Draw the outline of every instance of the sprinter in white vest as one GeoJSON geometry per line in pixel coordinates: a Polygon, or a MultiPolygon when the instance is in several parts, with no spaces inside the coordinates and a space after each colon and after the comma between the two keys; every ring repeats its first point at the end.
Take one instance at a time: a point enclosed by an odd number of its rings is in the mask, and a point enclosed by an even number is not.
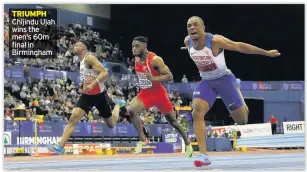
{"type": "Polygon", "coordinates": [[[193,116],[194,130],[198,143],[200,154],[194,162],[194,165],[198,167],[205,165],[210,165],[211,163],[207,155],[205,136],[205,128],[204,115],[209,111],[218,95],[220,96],[232,115],[234,121],[240,125],[246,124],[248,119],[248,108],[245,103],[237,83],[236,78],[227,67],[225,62],[224,49],[247,54],[257,54],[272,57],[280,56],[280,53],[276,50],[265,50],[243,42],[235,42],[220,35],[215,35],[205,32],[205,26],[203,21],[200,17],[194,16],[189,18],[187,25],[188,36],[184,40],[185,45],[184,49],[188,49],[189,55],[196,65],[202,78],[202,79],[196,87],[193,93],[193,101],[192,105],[193,109],[193,116]]]}
{"type": "Polygon", "coordinates": [[[76,127],[76,125],[82,117],[88,113],[93,106],[95,106],[99,112],[99,114],[104,120],[109,128],[113,128],[117,123],[119,117],[120,105],[119,99],[114,102],[116,104],[112,112],[109,102],[110,101],[105,88],[105,81],[108,76],[108,72],[94,54],[89,51],[90,45],[88,41],[84,40],[79,40],[74,47],[74,51],[78,56],[80,60],[80,70],[81,84],[83,88],[81,96],[79,98],[75,108],[73,109],[72,114],[67,125],[66,126],[60,142],[56,144],[47,145],[48,150],[57,154],[63,154],[65,145],[70,137],[73,133],[76,127]]]}

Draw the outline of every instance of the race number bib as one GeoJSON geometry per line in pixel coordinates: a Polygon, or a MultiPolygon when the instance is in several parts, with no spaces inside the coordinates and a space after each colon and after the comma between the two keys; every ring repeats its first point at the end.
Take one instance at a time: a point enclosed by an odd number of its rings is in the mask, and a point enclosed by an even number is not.
{"type": "Polygon", "coordinates": [[[151,88],[152,86],[152,82],[150,80],[146,79],[139,79],[139,84],[141,88],[151,88]]]}
{"type": "Polygon", "coordinates": [[[147,74],[148,73],[138,73],[137,76],[138,74],[139,83],[139,87],[143,89],[150,88],[152,87],[152,83],[149,79],[148,81],[147,74]]]}

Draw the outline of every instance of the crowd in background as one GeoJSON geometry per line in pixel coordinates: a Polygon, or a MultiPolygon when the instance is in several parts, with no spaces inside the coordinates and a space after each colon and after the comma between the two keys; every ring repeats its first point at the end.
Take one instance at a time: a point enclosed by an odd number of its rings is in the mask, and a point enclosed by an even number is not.
{"type": "Polygon", "coordinates": [[[5,23],[4,28],[5,45],[4,52],[5,61],[7,65],[10,64],[12,65],[18,63],[32,67],[36,67],[45,68],[64,71],[79,71],[79,58],[72,53],[73,45],[80,39],[87,40],[90,44],[90,51],[94,52],[100,61],[106,61],[120,63],[124,64],[130,71],[134,71],[134,58],[125,58],[122,51],[121,51],[118,43],[114,44],[114,45],[106,39],[103,38],[98,31],[94,31],[93,29],[83,26],[79,24],[74,24],[62,25],[56,28],[58,33],[60,33],[57,40],[52,41],[57,45],[57,58],[39,58],[41,57],[33,58],[9,58],[9,17],[7,13],[5,13],[4,16],[5,23]]]}
{"type": "MultiPolygon", "coordinates": [[[[12,82],[5,80],[4,84],[5,88],[5,96],[4,100],[5,112],[5,120],[12,120],[14,116],[13,108],[27,108],[27,120],[32,120],[37,118],[36,115],[44,115],[44,121],[51,121],[55,122],[60,121],[68,121],[72,111],[75,106],[80,95],[81,88],[75,86],[75,83],[68,78],[66,82],[62,79],[52,80],[29,80],[25,83],[17,83],[16,81],[12,82]]],[[[137,86],[130,85],[122,88],[122,89],[117,88],[110,78],[107,84],[107,92],[111,101],[110,103],[113,107],[115,99],[121,99],[121,109],[119,122],[128,123],[127,116],[128,115],[127,110],[132,100],[140,90],[137,86]]],[[[142,119],[146,124],[163,123],[167,123],[165,117],[159,112],[157,108],[153,107],[148,110],[140,114],[142,119]]],[[[104,122],[101,118],[97,109],[94,106],[89,113],[81,119],[81,122],[104,122]]],[[[188,105],[191,103],[183,99],[176,93],[170,93],[169,96],[174,107],[179,106],[188,105]]]]}
{"type": "MultiPolygon", "coordinates": [[[[29,121],[36,119],[38,115],[44,115],[44,121],[51,121],[55,122],[62,121],[68,121],[72,111],[80,95],[80,87],[68,77],[67,79],[61,78],[54,80],[45,80],[27,79],[25,83],[12,82],[4,79],[5,91],[4,103],[5,113],[5,120],[14,120],[14,112],[13,108],[26,108],[26,116],[29,121]]],[[[5,42],[4,54],[6,66],[19,65],[24,65],[25,73],[31,67],[64,71],[79,71],[79,58],[72,53],[73,45],[80,39],[88,40],[91,46],[90,51],[94,52],[99,60],[112,62],[121,63],[127,67],[130,72],[135,73],[134,66],[134,58],[125,58],[118,43],[114,45],[100,35],[100,33],[89,28],[76,24],[64,25],[57,28],[61,34],[56,41],[57,50],[57,58],[43,58],[39,57],[33,58],[9,58],[9,23],[7,12],[4,15],[5,22],[4,29],[5,42]]],[[[114,75],[111,75],[106,82],[107,92],[110,98],[110,105],[114,105],[113,101],[120,98],[122,102],[119,122],[124,123],[129,123],[127,108],[130,104],[132,99],[138,94],[139,90],[137,86],[130,84],[122,88],[118,86],[114,75]]],[[[165,117],[154,107],[141,113],[141,118],[145,124],[163,123],[167,123],[165,117]]],[[[89,113],[81,119],[81,122],[104,122],[100,116],[97,109],[94,106],[89,113]]],[[[181,98],[178,93],[169,93],[169,97],[174,107],[181,106],[190,105],[190,101],[181,98]]],[[[187,82],[185,75],[181,82],[187,82]]]]}

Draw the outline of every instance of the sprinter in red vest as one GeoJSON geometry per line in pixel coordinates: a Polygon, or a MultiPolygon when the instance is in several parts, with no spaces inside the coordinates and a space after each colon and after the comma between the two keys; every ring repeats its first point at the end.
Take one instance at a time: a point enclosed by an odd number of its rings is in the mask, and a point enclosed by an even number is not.
{"type": "Polygon", "coordinates": [[[164,63],[163,59],[154,53],[147,50],[147,43],[148,39],[142,36],[134,38],[132,45],[132,50],[135,57],[135,70],[138,77],[139,82],[140,92],[132,101],[128,111],[130,115],[131,121],[139,134],[140,140],[137,144],[137,146],[134,153],[137,154],[141,153],[143,146],[149,142],[146,138],[142,129],[142,123],[139,114],[143,111],[152,107],[153,106],[157,107],[167,120],[180,134],[184,140],[186,145],[187,145],[186,150],[188,156],[191,157],[193,154],[193,150],[187,135],[184,130],[184,129],[177,119],[173,110],[173,107],[168,97],[167,91],[163,86],[161,82],[169,81],[173,80],[173,76],[168,67],[164,63]]]}

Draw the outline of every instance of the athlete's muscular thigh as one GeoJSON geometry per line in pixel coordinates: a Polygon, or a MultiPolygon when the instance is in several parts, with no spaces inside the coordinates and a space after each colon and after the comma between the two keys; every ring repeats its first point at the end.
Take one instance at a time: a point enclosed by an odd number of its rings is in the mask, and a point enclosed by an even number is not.
{"type": "Polygon", "coordinates": [[[237,88],[238,90],[238,94],[240,95],[241,99],[242,103],[243,102],[241,107],[235,109],[230,111],[231,114],[233,119],[234,119],[234,121],[240,125],[246,124],[248,122],[248,118],[249,110],[245,102],[242,94],[239,88],[237,88]]]}
{"type": "Polygon", "coordinates": [[[230,75],[224,75],[223,77],[219,78],[219,84],[216,88],[224,103],[230,112],[235,122],[239,124],[246,124],[248,115],[248,112],[247,107],[244,101],[244,99],[238,86],[236,81],[236,77],[232,74],[228,74],[230,75]]]}
{"type": "Polygon", "coordinates": [[[210,106],[208,102],[200,98],[194,98],[192,102],[192,106],[193,110],[192,114],[193,116],[193,120],[198,120],[203,121],[204,119],[205,114],[210,110],[210,106]]]}
{"type": "Polygon", "coordinates": [[[79,121],[86,113],[84,110],[78,107],[75,107],[72,111],[72,115],[70,117],[69,121],[70,123],[74,123],[75,124],[79,122],[79,121]]]}
{"type": "Polygon", "coordinates": [[[139,96],[135,96],[131,102],[130,107],[129,105],[128,111],[131,113],[129,114],[134,113],[132,114],[138,113],[145,110],[146,109],[144,104],[142,100],[139,98],[137,97],[139,96]]]}

